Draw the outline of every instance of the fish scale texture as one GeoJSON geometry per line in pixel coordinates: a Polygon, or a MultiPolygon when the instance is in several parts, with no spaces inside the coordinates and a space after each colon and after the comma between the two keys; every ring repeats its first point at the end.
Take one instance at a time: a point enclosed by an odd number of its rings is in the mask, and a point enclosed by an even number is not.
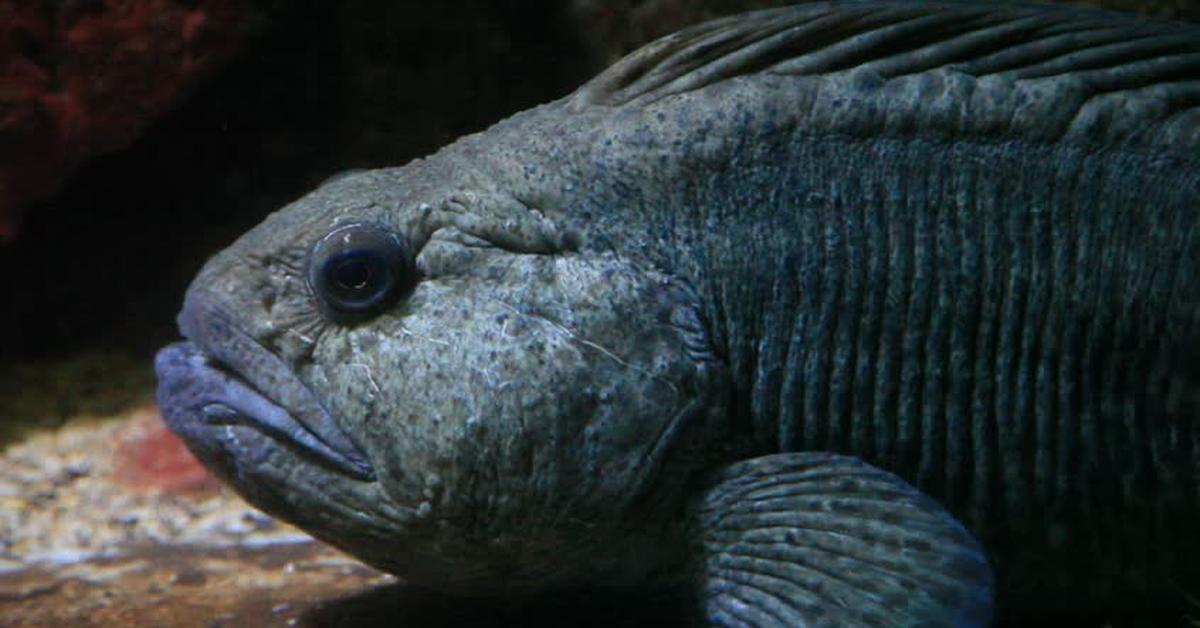
{"type": "Polygon", "coordinates": [[[755,159],[688,182],[652,202],[680,208],[669,220],[651,219],[650,232],[678,244],[657,262],[694,281],[714,329],[715,344],[732,369],[737,409],[731,433],[752,435],[749,452],[826,451],[850,454],[897,473],[944,503],[988,543],[1022,548],[1017,555],[1095,554],[1118,575],[1143,550],[1167,573],[1179,568],[1198,501],[1196,478],[1185,472],[1197,462],[1198,416],[1194,349],[1200,340],[1194,305],[1199,298],[1195,202],[1200,176],[1169,158],[997,142],[863,141],[844,138],[814,138],[792,144],[762,137],[755,159]]]}
{"type": "Polygon", "coordinates": [[[1195,157],[1200,130],[1200,36],[1195,26],[1119,20],[1103,12],[1068,12],[1034,6],[943,3],[846,2],[813,4],[703,25],[651,45],[608,70],[566,102],[577,115],[605,117],[588,132],[582,221],[609,246],[694,283],[718,354],[731,366],[734,410],[729,433],[744,435],[740,456],[785,451],[829,451],[854,455],[913,482],[964,520],[994,554],[1003,591],[1074,590],[1094,595],[1199,579],[1187,563],[1198,547],[1188,526],[1200,504],[1194,469],[1200,449],[1197,348],[1200,344],[1199,171],[1195,157]],[[1095,556],[1087,568],[1072,556],[1095,556]]]}

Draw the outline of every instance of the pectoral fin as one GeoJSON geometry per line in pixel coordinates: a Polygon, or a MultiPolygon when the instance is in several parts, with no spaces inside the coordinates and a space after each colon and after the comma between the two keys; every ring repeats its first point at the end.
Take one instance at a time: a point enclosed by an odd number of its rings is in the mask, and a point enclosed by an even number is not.
{"type": "Polygon", "coordinates": [[[897,477],[855,458],[823,453],[792,453],[767,456],[737,463],[719,472],[696,510],[702,545],[702,563],[697,568],[708,622],[718,625],[788,626],[986,626],[991,617],[993,576],[982,548],[972,535],[937,503],[897,477]]]}

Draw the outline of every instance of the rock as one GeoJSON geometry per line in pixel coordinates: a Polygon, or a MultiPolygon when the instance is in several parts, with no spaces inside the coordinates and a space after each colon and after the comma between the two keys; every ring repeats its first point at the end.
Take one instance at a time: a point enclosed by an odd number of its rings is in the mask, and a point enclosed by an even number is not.
{"type": "Polygon", "coordinates": [[[33,0],[0,7],[0,240],[14,238],[20,209],[55,192],[76,165],[90,157],[123,148],[178,101],[198,81],[224,63],[242,43],[251,11],[243,0],[202,0],[194,3],[171,0],[110,0],[90,3],[33,0]]]}
{"type": "Polygon", "coordinates": [[[659,595],[563,595],[504,603],[474,600],[470,602],[414,589],[262,514],[209,479],[198,482],[192,457],[163,436],[165,428],[153,407],[140,406],[115,419],[76,418],[60,429],[36,434],[0,453],[0,625],[13,626],[205,625],[210,626],[435,626],[490,625],[502,620],[512,625],[559,625],[586,609],[588,626],[621,625],[632,617],[656,617],[665,626],[678,625],[672,598],[659,595]]]}
{"type": "Polygon", "coordinates": [[[19,625],[77,625],[84,618],[93,625],[161,624],[180,625],[203,617],[235,616],[257,625],[289,613],[271,613],[272,606],[287,603],[289,612],[303,610],[314,601],[393,581],[288,526],[267,518],[218,485],[164,426],[155,408],[137,407],[117,420],[77,419],[62,429],[36,435],[0,454],[0,616],[19,625]]]}

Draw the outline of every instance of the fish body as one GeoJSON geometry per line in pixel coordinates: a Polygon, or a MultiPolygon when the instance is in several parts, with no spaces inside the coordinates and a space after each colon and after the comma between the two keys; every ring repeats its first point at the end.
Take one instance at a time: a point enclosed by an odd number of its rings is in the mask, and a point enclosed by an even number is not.
{"type": "Polygon", "coordinates": [[[1200,28],[1066,7],[872,1],[811,4],[736,16],[692,27],[634,53],[564,99],[531,109],[405,166],[342,176],[274,214],[208,263],[188,290],[179,325],[188,341],[165,348],[157,359],[163,413],[194,451],[250,501],[375,565],[415,583],[464,594],[507,595],[577,586],[678,582],[695,588],[704,620],[725,625],[985,625],[997,604],[1105,604],[1200,581],[1197,577],[1200,431],[1200,28]]]}

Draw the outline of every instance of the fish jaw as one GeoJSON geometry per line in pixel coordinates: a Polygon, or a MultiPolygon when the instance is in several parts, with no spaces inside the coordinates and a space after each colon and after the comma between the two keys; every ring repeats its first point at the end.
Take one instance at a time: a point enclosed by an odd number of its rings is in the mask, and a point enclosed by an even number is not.
{"type": "MultiPolygon", "coordinates": [[[[227,426],[246,426],[268,437],[276,444],[298,452],[302,458],[337,474],[360,481],[374,481],[375,471],[360,447],[350,439],[342,426],[287,362],[251,336],[212,292],[198,283],[189,290],[178,318],[179,328],[187,342],[174,344],[162,349],[155,361],[159,381],[158,399],[168,424],[189,441],[197,439],[196,449],[204,441],[228,432],[227,426]]],[[[255,452],[242,451],[252,459],[255,452]]]]}
{"type": "MultiPolygon", "coordinates": [[[[254,459],[254,452],[238,451],[240,441],[229,437],[228,426],[246,426],[300,451],[308,458],[334,471],[360,481],[374,481],[375,472],[364,454],[342,437],[334,447],[286,408],[259,392],[247,381],[190,342],[180,342],[164,347],[156,356],[155,365],[159,383],[157,397],[168,425],[183,437],[206,461],[214,459],[214,448],[224,448],[224,454],[235,459],[254,459]]],[[[332,425],[327,413],[322,417],[327,425],[332,425]]]]}

